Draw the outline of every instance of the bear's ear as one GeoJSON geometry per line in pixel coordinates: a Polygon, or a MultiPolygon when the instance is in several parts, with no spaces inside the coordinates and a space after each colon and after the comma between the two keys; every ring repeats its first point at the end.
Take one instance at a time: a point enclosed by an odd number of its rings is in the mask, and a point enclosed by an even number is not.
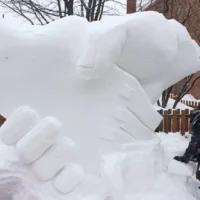
{"type": "Polygon", "coordinates": [[[123,25],[119,25],[112,28],[108,28],[104,30],[99,32],[95,31],[90,34],[88,44],[85,48],[77,63],[76,68],[77,66],[77,72],[83,77],[87,79],[97,79],[103,77],[105,77],[108,73],[109,69],[111,69],[119,58],[122,50],[123,49],[123,45],[126,38],[126,29],[123,25]]]}

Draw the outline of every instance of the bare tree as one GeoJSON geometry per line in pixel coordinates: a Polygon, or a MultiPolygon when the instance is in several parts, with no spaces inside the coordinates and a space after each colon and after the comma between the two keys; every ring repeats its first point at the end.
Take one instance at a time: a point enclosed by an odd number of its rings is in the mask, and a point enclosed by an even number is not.
{"type": "MultiPolygon", "coordinates": [[[[172,95],[175,100],[174,104],[173,105],[173,109],[175,109],[178,104],[183,97],[190,92],[190,91],[194,86],[197,80],[198,81],[200,79],[200,75],[196,74],[192,74],[183,79],[180,83],[180,87],[179,91],[176,95],[172,95]]],[[[172,92],[174,85],[172,85],[167,89],[163,91],[161,101],[161,103],[159,99],[157,102],[157,105],[164,108],[166,107],[170,97],[171,97],[172,92]]]]}
{"type": "Polygon", "coordinates": [[[157,102],[158,106],[165,108],[167,105],[168,101],[170,97],[171,92],[173,88],[173,85],[171,86],[162,92],[162,97],[161,102],[161,104],[159,99],[157,102]]]}
{"type": "Polygon", "coordinates": [[[173,106],[173,109],[175,109],[180,100],[192,89],[195,83],[199,78],[200,80],[200,75],[197,75],[193,74],[185,78],[185,80],[182,85],[180,91],[176,97],[176,99],[173,106]]]}
{"type": "Polygon", "coordinates": [[[150,7],[151,9],[151,10],[157,10],[157,4],[155,4],[156,0],[137,0],[137,10],[138,12],[143,11],[149,10],[150,7]],[[152,5],[153,6],[155,6],[154,9],[152,9],[152,5]]]}
{"type": "Polygon", "coordinates": [[[11,11],[29,21],[32,25],[36,24],[45,25],[58,18],[61,18],[72,15],[77,15],[85,18],[89,21],[97,21],[101,19],[103,15],[107,14],[110,15],[114,15],[117,13],[112,10],[112,5],[117,4],[120,8],[125,10],[126,5],[117,0],[0,0],[0,6],[5,8],[11,11]],[[110,8],[109,6],[110,3],[110,8]]]}

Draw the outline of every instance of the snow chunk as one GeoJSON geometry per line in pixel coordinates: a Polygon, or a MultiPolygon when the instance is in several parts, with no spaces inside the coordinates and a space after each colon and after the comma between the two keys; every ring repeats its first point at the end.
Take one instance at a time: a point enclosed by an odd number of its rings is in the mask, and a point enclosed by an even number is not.
{"type": "Polygon", "coordinates": [[[195,172],[195,164],[190,163],[188,164],[183,163],[175,160],[173,160],[169,163],[168,168],[168,172],[176,175],[187,176],[193,176],[195,172]]]}

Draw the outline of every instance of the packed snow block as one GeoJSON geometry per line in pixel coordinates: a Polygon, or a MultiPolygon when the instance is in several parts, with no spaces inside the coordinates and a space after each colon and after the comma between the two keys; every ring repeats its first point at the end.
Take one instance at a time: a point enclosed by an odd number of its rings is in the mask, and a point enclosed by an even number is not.
{"type": "Polygon", "coordinates": [[[124,169],[122,170],[122,174],[125,186],[126,193],[131,194],[136,194],[146,190],[146,189],[150,187],[152,183],[163,172],[163,151],[159,140],[155,139],[154,140],[146,141],[141,141],[135,142],[131,144],[127,144],[123,145],[123,149],[124,151],[127,155],[127,157],[124,169]]]}
{"type": "MultiPolygon", "coordinates": [[[[39,159],[32,163],[31,170],[32,168],[33,173],[37,176],[39,180],[46,181],[50,179],[56,175],[65,165],[73,161],[74,160],[75,148],[75,143],[70,139],[65,137],[63,138],[62,138],[55,144],[49,149],[46,151],[44,155],[39,158],[39,159]]],[[[59,178],[58,183],[58,185],[61,180],[59,178]]]]}
{"type": "Polygon", "coordinates": [[[9,145],[14,145],[25,135],[38,123],[39,119],[39,117],[36,111],[29,107],[24,107],[26,106],[22,107],[21,107],[14,112],[7,120],[2,126],[0,130],[0,137],[3,143],[9,145]]]}
{"type": "Polygon", "coordinates": [[[61,128],[61,124],[58,120],[53,117],[47,117],[25,135],[16,145],[16,151],[21,161],[25,163],[30,163],[36,160],[54,143],[58,137],[61,128]]]}
{"type": "Polygon", "coordinates": [[[191,163],[186,164],[175,160],[174,159],[169,163],[168,168],[169,169],[167,169],[169,173],[171,173],[175,175],[188,176],[193,176],[195,172],[196,168],[196,165],[191,163]]]}
{"type": "Polygon", "coordinates": [[[67,165],[55,178],[53,182],[54,186],[59,192],[63,193],[67,193],[71,191],[83,180],[84,174],[83,168],[80,165],[76,164],[70,164],[72,165],[67,165]]]}

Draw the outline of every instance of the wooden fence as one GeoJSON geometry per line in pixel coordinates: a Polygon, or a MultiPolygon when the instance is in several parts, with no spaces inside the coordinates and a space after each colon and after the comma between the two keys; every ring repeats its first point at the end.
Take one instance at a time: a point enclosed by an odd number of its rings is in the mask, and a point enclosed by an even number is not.
{"type": "Polygon", "coordinates": [[[170,110],[161,110],[157,111],[163,116],[163,119],[156,131],[159,132],[166,132],[164,133],[172,132],[181,132],[182,136],[183,135],[187,132],[192,133],[190,126],[189,120],[190,116],[190,114],[194,111],[192,110],[187,110],[189,109],[184,110],[176,109],[178,110],[174,110],[168,109],[170,110]]]}

